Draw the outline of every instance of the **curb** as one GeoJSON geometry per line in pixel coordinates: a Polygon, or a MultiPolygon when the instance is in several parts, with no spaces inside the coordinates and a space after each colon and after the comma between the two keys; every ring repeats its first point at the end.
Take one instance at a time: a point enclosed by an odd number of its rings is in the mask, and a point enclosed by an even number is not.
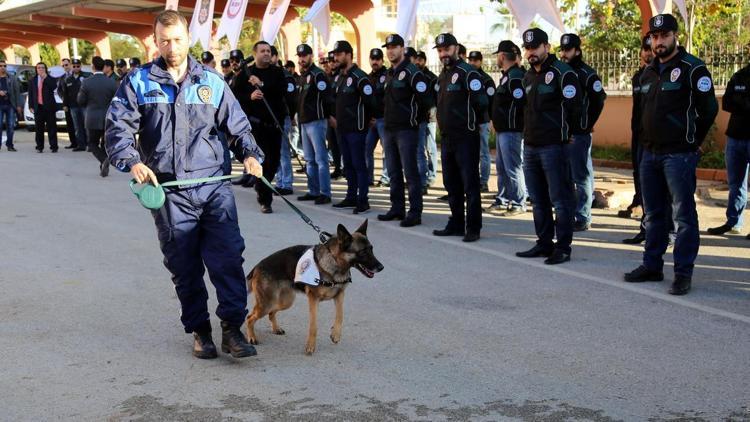
{"type": "MultiPolygon", "coordinates": [[[[727,174],[725,169],[714,169],[698,168],[696,171],[696,175],[697,179],[701,180],[723,182],[727,182],[727,174]]],[[[623,161],[600,159],[592,159],[594,166],[622,169],[632,169],[632,163],[628,161],[623,161]]]]}

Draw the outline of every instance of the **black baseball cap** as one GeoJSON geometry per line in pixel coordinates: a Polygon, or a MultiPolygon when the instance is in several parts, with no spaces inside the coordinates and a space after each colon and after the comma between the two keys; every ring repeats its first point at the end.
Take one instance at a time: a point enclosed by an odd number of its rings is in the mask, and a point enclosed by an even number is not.
{"type": "Polygon", "coordinates": [[[458,44],[458,53],[461,57],[461,55],[465,56],[467,54],[467,50],[465,46],[463,44],[459,43],[458,44]]]}
{"type": "Polygon", "coordinates": [[[673,15],[669,14],[660,14],[652,17],[649,21],[649,30],[648,34],[655,32],[659,32],[678,31],[678,23],[676,19],[673,15]]]}
{"type": "Polygon", "coordinates": [[[458,45],[457,39],[450,33],[443,33],[438,35],[435,39],[435,45],[433,48],[445,47],[453,45],[458,45]]]}
{"type": "Polygon", "coordinates": [[[82,60],[78,59],[75,58],[71,60],[71,64],[76,65],[81,65],[81,61],[82,60]]]}
{"type": "Polygon", "coordinates": [[[481,52],[479,51],[471,51],[468,56],[468,59],[473,60],[483,60],[483,57],[481,52]]]}
{"type": "Polygon", "coordinates": [[[642,38],[641,49],[644,50],[651,50],[652,48],[651,39],[650,35],[646,35],[642,38]]]}
{"type": "Polygon", "coordinates": [[[230,65],[230,61],[227,59],[222,59],[220,63],[221,65],[221,67],[229,67],[230,65]]]}
{"type": "Polygon", "coordinates": [[[332,53],[353,53],[353,49],[351,45],[348,41],[344,40],[340,40],[335,43],[333,48],[332,53]]]}
{"type": "Polygon", "coordinates": [[[116,67],[115,66],[115,62],[110,59],[105,59],[104,62],[104,66],[108,66],[112,68],[116,67]]]}
{"type": "Polygon", "coordinates": [[[271,54],[273,56],[278,56],[278,49],[273,45],[270,46],[271,54]]]}
{"type": "Polygon", "coordinates": [[[523,47],[528,49],[531,48],[538,48],[541,44],[545,44],[549,41],[547,33],[541,29],[537,28],[532,28],[527,30],[523,34],[523,47]]]}
{"type": "Polygon", "coordinates": [[[427,60],[426,54],[425,52],[420,50],[419,52],[418,50],[416,57],[419,58],[424,59],[422,60],[427,60]]]}
{"type": "Polygon", "coordinates": [[[579,36],[571,33],[561,35],[560,46],[560,50],[568,50],[581,47],[581,40],[579,36]]]}
{"type": "Polygon", "coordinates": [[[383,53],[381,49],[379,48],[374,48],[370,50],[369,57],[371,59],[382,60],[383,58],[383,53]]]}
{"type": "Polygon", "coordinates": [[[335,51],[331,51],[327,53],[327,59],[329,62],[334,61],[335,61],[335,51]]]}
{"type": "Polygon", "coordinates": [[[382,45],[383,48],[390,46],[404,46],[404,40],[400,35],[396,34],[391,34],[386,37],[385,44],[382,45]]]}
{"type": "Polygon", "coordinates": [[[404,56],[407,58],[416,57],[417,55],[417,54],[416,50],[412,47],[406,47],[404,52],[404,56]]]}
{"type": "Polygon", "coordinates": [[[118,59],[116,62],[116,67],[123,67],[127,66],[127,62],[123,59],[118,59]]]}
{"type": "Polygon", "coordinates": [[[130,58],[129,63],[130,66],[132,67],[136,67],[141,65],[141,63],[140,59],[133,57],[134,58],[130,58]]]}
{"type": "Polygon", "coordinates": [[[509,40],[504,40],[499,43],[497,49],[493,54],[506,53],[519,54],[520,51],[516,44],[509,40]]]}
{"type": "Polygon", "coordinates": [[[204,51],[201,55],[201,61],[204,63],[210,63],[213,59],[214,61],[214,55],[209,51],[204,51]]]}
{"type": "Polygon", "coordinates": [[[231,59],[235,59],[239,61],[241,61],[244,59],[244,55],[242,51],[238,49],[236,49],[231,51],[230,50],[229,57],[231,59]]]}
{"type": "Polygon", "coordinates": [[[296,67],[295,63],[293,61],[289,60],[287,60],[284,65],[284,67],[289,67],[293,68],[296,67]]]}
{"type": "Polygon", "coordinates": [[[309,55],[313,54],[313,50],[312,49],[309,45],[305,44],[301,44],[297,46],[296,51],[297,56],[305,55],[309,55]]]}

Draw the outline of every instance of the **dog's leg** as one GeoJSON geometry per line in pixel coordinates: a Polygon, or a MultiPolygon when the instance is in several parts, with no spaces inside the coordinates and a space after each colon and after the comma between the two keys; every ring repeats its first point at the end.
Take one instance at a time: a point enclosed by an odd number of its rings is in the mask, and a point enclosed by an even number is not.
{"type": "Polygon", "coordinates": [[[279,327],[276,318],[277,311],[272,311],[274,312],[270,312],[268,316],[270,321],[272,325],[272,332],[275,334],[280,335],[284,335],[285,331],[279,327]]]}
{"type": "Polygon", "coordinates": [[[316,347],[317,325],[317,314],[319,299],[315,297],[313,293],[309,292],[307,293],[309,308],[309,326],[308,335],[306,343],[305,350],[306,354],[310,355],[314,352],[316,347]]]}
{"type": "Polygon", "coordinates": [[[334,323],[330,337],[331,341],[336,344],[340,341],[342,329],[343,321],[343,310],[344,294],[345,290],[341,290],[334,298],[335,308],[335,318],[334,323]]]}
{"type": "Polygon", "coordinates": [[[253,345],[258,345],[258,340],[256,334],[254,330],[254,325],[257,320],[263,317],[265,313],[262,308],[261,309],[257,303],[256,304],[252,311],[248,316],[246,320],[247,342],[253,345]]]}

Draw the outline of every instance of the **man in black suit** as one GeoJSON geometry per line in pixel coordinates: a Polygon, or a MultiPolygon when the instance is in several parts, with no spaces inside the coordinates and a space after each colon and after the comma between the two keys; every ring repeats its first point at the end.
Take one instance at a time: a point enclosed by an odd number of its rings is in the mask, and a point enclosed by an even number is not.
{"type": "Polygon", "coordinates": [[[85,127],[87,132],[88,148],[100,162],[100,177],[107,177],[109,170],[109,165],[104,147],[104,126],[109,105],[117,90],[117,84],[114,80],[103,73],[105,62],[101,57],[96,56],[92,58],[93,75],[83,81],[77,96],[77,103],[85,109],[85,127]]]}
{"type": "Polygon", "coordinates": [[[44,138],[45,126],[48,133],[50,149],[55,154],[58,150],[56,118],[57,105],[54,92],[57,87],[57,79],[49,75],[47,69],[47,65],[40,61],[36,66],[36,76],[29,81],[29,89],[28,93],[29,107],[30,111],[34,114],[36,133],[36,148],[39,153],[42,153],[44,148],[44,138]]]}

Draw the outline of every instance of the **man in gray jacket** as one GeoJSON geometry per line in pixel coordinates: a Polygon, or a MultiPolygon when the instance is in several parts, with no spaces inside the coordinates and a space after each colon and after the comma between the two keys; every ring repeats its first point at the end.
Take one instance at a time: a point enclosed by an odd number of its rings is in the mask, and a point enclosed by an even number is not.
{"type": "Polygon", "coordinates": [[[107,177],[109,170],[109,164],[104,147],[104,126],[109,105],[117,90],[117,84],[114,80],[103,73],[105,62],[101,57],[96,56],[92,58],[93,75],[83,81],[77,96],[78,104],[85,109],[85,127],[87,132],[88,148],[100,162],[100,177],[107,177]]]}
{"type": "Polygon", "coordinates": [[[20,85],[15,76],[7,73],[7,66],[5,60],[0,60],[0,128],[5,124],[7,140],[6,144],[9,151],[16,152],[13,143],[13,137],[16,121],[16,112],[22,114],[22,108],[20,104],[20,85]]]}

